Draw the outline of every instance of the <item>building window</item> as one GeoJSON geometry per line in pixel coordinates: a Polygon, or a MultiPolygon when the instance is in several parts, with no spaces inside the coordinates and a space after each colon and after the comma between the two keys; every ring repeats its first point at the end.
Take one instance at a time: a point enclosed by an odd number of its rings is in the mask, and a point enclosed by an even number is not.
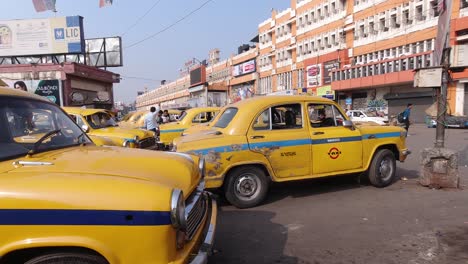
{"type": "Polygon", "coordinates": [[[416,7],[416,19],[417,21],[421,21],[425,19],[425,17],[423,15],[423,10],[422,5],[420,5],[416,7]]]}
{"type": "Polygon", "coordinates": [[[440,14],[438,9],[438,5],[437,1],[431,1],[430,4],[430,12],[433,17],[438,17],[440,14]]]}
{"type": "Polygon", "coordinates": [[[403,13],[403,24],[405,25],[409,25],[413,22],[412,21],[410,18],[409,14],[409,10],[404,10],[403,13]]]}
{"type": "Polygon", "coordinates": [[[392,28],[399,28],[400,26],[400,24],[398,23],[396,14],[392,14],[394,15],[391,15],[391,24],[392,28]]]}
{"type": "Polygon", "coordinates": [[[467,8],[468,6],[468,0],[461,0],[460,8],[463,9],[463,8],[467,8]]]}
{"type": "Polygon", "coordinates": [[[388,31],[388,28],[386,27],[385,18],[380,18],[379,22],[380,26],[380,30],[385,32],[388,31]]]}

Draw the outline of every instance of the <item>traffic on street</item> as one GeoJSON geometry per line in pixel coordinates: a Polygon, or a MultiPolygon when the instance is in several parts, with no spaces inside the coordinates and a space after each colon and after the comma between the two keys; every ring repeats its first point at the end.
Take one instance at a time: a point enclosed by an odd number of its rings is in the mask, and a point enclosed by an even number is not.
{"type": "Polygon", "coordinates": [[[20,0],[0,6],[0,248],[0,264],[204,264],[208,263],[237,264],[459,264],[468,263],[468,59],[468,2],[447,0],[363,0],[282,0],[235,1],[197,0],[186,2],[150,0],[132,2],[117,0],[95,0],[95,4],[57,0],[20,0]]]}

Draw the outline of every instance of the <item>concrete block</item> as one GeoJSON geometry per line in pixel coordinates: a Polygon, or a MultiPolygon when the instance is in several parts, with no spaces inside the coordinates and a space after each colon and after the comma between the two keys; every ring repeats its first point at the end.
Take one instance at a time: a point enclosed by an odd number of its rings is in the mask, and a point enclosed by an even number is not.
{"type": "Polygon", "coordinates": [[[458,154],[456,151],[444,148],[426,148],[421,153],[420,168],[420,183],[421,185],[433,188],[459,188],[460,184],[459,182],[458,161],[458,154]]]}

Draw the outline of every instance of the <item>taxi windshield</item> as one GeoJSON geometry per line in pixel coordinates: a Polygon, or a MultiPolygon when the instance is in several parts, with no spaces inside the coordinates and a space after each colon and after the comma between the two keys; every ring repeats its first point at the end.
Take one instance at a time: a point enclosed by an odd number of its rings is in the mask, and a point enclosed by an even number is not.
{"type": "Polygon", "coordinates": [[[78,145],[82,143],[92,143],[89,139],[77,125],[57,106],[50,103],[34,100],[6,97],[0,97],[0,160],[5,160],[25,155],[30,151],[38,152],[78,145]],[[45,136],[49,133],[51,134],[46,139],[45,136]]]}
{"type": "Polygon", "coordinates": [[[88,116],[86,116],[86,118],[88,122],[93,129],[97,129],[117,126],[117,124],[110,114],[103,112],[99,112],[88,116]]]}
{"type": "Polygon", "coordinates": [[[237,113],[239,109],[232,107],[229,108],[227,108],[221,115],[217,121],[213,126],[213,127],[222,128],[226,128],[232,120],[237,113]]]}

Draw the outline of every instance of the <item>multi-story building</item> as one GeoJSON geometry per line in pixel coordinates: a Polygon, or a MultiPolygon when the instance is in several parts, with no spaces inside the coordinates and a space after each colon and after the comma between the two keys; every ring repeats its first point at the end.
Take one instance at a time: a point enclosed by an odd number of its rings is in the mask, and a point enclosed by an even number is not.
{"type": "MultiPolygon", "coordinates": [[[[206,71],[211,73],[218,72],[223,88],[227,93],[227,103],[232,102],[255,95],[284,94],[306,94],[327,97],[335,100],[347,109],[373,109],[392,115],[397,114],[409,103],[414,103],[413,118],[415,122],[424,122],[425,110],[431,106],[435,100],[435,91],[429,88],[415,88],[413,82],[416,69],[432,66],[439,14],[436,0],[291,0],[291,7],[279,12],[273,10],[270,17],[258,25],[258,44],[255,48],[241,46],[238,55],[232,56],[223,62],[207,67],[206,71]]],[[[458,115],[468,115],[468,0],[452,0],[450,43],[452,47],[452,65],[453,69],[448,90],[448,98],[450,113],[458,115]]],[[[179,98],[170,91],[162,87],[148,93],[154,96],[139,105],[144,106],[151,104],[167,102],[171,98],[179,98]]],[[[208,77],[208,81],[203,88],[207,104],[209,87],[214,83],[213,77],[208,77]]],[[[179,99],[188,95],[188,85],[180,86],[179,99]]]]}
{"type": "MultiPolygon", "coordinates": [[[[332,98],[347,108],[369,108],[383,111],[390,114],[398,114],[409,102],[414,104],[413,117],[416,122],[424,122],[425,110],[435,101],[433,89],[424,88],[413,88],[414,69],[431,66],[439,14],[436,0],[325,0],[291,0],[291,7],[281,12],[273,11],[270,18],[259,24],[259,46],[258,69],[260,76],[257,94],[284,93],[284,89],[293,93],[305,93],[332,98]]],[[[459,62],[457,72],[452,75],[453,81],[449,86],[448,99],[451,113],[468,115],[468,86],[468,73],[466,69],[468,65],[467,53],[468,29],[468,5],[466,0],[454,0],[451,17],[451,45],[456,47],[454,54],[459,62]]]]}

